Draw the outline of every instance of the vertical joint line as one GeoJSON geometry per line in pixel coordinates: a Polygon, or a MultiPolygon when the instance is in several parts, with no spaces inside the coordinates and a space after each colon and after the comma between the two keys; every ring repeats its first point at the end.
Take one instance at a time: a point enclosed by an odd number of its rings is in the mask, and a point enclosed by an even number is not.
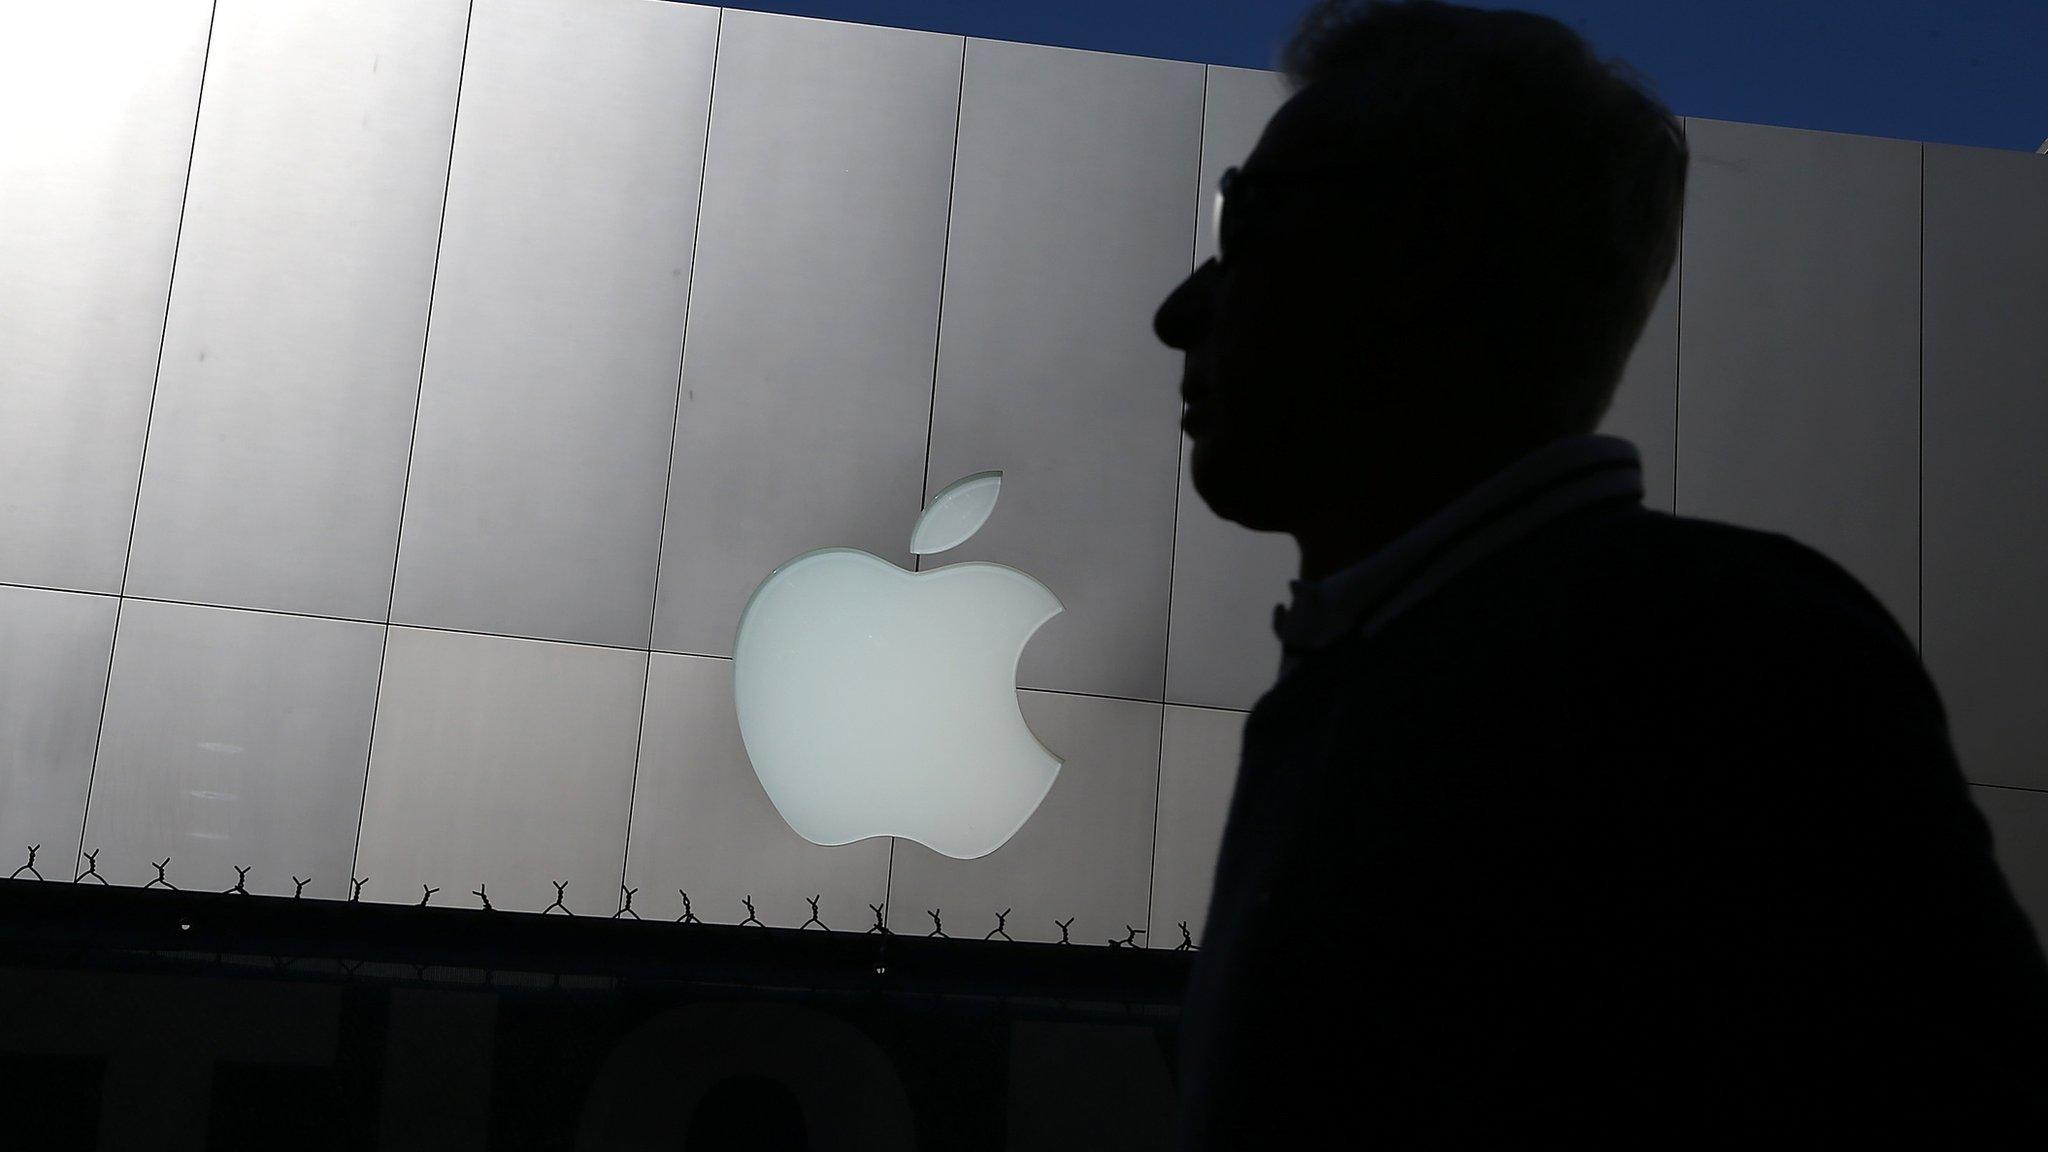
{"type": "MultiPolygon", "coordinates": [[[[1152,848],[1148,859],[1147,946],[1154,940],[1153,902],[1156,895],[1157,853],[1160,799],[1163,788],[1164,754],[1164,733],[1170,663],[1173,575],[1177,558],[1179,500],[1181,489],[1181,433],[1175,424],[1175,475],[1173,514],[1169,543],[1166,608],[1162,641],[1162,662],[1158,743],[1155,754],[1155,790],[1152,814],[1152,848]]],[[[1195,175],[1195,212],[1191,222],[1190,273],[1194,267],[1199,246],[1200,224],[1204,207],[1203,174],[1206,162],[1206,131],[1207,95],[1211,66],[1204,64],[1202,94],[1200,99],[1197,135],[1197,161],[1195,175]]]]}
{"type": "Polygon", "coordinates": [[[720,7],[715,21],[713,55],[707,86],[707,117],[700,161],[698,196],[691,240],[690,271],[686,280],[682,334],[671,433],[671,443],[664,476],[664,493],[658,538],[641,704],[636,739],[618,892],[614,896],[623,903],[629,865],[631,829],[651,686],[652,634],[658,615],[660,565],[665,548],[666,517],[673,484],[673,473],[686,366],[691,307],[694,300],[694,277],[708,174],[708,155],[715,115],[716,75],[721,44],[723,11],[720,7]]]}
{"type": "Polygon", "coordinates": [[[83,848],[98,760],[104,737],[104,730],[129,567],[131,560],[155,402],[160,381],[184,221],[189,204],[191,177],[196,155],[196,142],[202,115],[207,74],[210,67],[211,38],[218,15],[217,0],[210,10],[206,43],[202,51],[202,66],[193,120],[192,139],[188,147],[187,171],[181,198],[163,318],[160,328],[159,348],[137,465],[137,478],[131,512],[130,534],[125,549],[114,624],[109,643],[109,660],[84,803],[81,813],[79,844],[74,860],[74,877],[83,858],[83,848]]]}
{"type": "MultiPolygon", "coordinates": [[[[929,501],[931,483],[930,469],[935,421],[940,352],[942,343],[945,291],[950,265],[950,233],[959,159],[960,131],[964,113],[964,81],[968,38],[963,36],[961,40],[961,65],[956,97],[956,114],[954,148],[949,176],[948,211],[942,247],[942,263],[938,309],[935,322],[934,357],[923,468],[921,472],[919,510],[929,501]]],[[[912,571],[921,570],[922,556],[912,555],[912,571]]]]}
{"type": "Polygon", "coordinates": [[[452,185],[452,168],[459,121],[460,102],[466,69],[467,46],[473,24],[474,4],[471,0],[466,16],[463,46],[459,57],[454,108],[451,113],[450,148],[444,175],[443,202],[422,338],[422,354],[415,394],[415,409],[401,494],[390,585],[388,589],[377,680],[373,695],[373,712],[365,755],[364,781],[358,807],[358,829],[351,857],[350,881],[354,880],[358,871],[361,837],[366,817],[367,795],[377,718],[382,706],[382,681],[387,660],[405,512],[409,494],[410,473],[415,451],[424,390],[424,378],[431,331],[431,316],[438,285],[438,266],[445,235],[445,221],[452,185]]]}
{"type": "MultiPolygon", "coordinates": [[[[932,446],[935,423],[939,360],[942,343],[945,295],[950,263],[950,236],[959,162],[961,127],[964,117],[964,85],[968,38],[962,35],[960,73],[956,93],[956,112],[954,146],[949,174],[948,211],[942,247],[942,264],[934,341],[934,357],[923,468],[920,475],[920,510],[924,507],[929,495],[932,446]]],[[[898,837],[891,836],[884,887],[883,922],[885,929],[893,900],[893,860],[898,837]]],[[[912,554],[912,571],[921,571],[922,556],[912,554]]]]}
{"type": "Polygon", "coordinates": [[[884,896],[882,920],[885,930],[891,907],[893,876],[893,857],[898,838],[891,834],[889,838],[889,851],[885,876],[884,896]]]}
{"type": "MultiPolygon", "coordinates": [[[[1673,293],[1674,309],[1673,402],[1673,434],[1671,467],[1672,489],[1672,514],[1679,515],[1678,491],[1679,469],[1679,436],[1683,326],[1682,319],[1684,261],[1683,256],[1684,225],[1690,200],[1681,194],[1681,215],[1675,259],[1673,293]]],[[[1690,154],[1689,120],[1681,118],[1679,122],[1690,154]]]]}

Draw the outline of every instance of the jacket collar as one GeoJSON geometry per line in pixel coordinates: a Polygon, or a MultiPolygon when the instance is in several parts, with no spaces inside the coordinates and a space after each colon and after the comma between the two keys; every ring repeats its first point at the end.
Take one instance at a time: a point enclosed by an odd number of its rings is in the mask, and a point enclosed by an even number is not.
{"type": "Polygon", "coordinates": [[[1274,626],[1283,643],[1282,678],[1306,655],[1358,630],[1369,635],[1474,563],[1556,519],[1599,501],[1626,499],[1639,504],[1643,494],[1640,454],[1630,441],[1601,433],[1561,436],[1513,462],[1361,562],[1316,581],[1291,581],[1292,603],[1275,609],[1274,626]]]}

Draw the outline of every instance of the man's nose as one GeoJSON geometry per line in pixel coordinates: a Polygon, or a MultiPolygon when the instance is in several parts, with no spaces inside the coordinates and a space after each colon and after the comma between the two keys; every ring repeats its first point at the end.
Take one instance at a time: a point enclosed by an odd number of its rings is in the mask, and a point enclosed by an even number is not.
{"type": "Polygon", "coordinates": [[[1184,351],[1199,343],[1209,330],[1212,318],[1214,281],[1217,274],[1217,262],[1211,259],[1199,266],[1168,295],[1155,314],[1154,329],[1159,339],[1169,347],[1184,351]]]}

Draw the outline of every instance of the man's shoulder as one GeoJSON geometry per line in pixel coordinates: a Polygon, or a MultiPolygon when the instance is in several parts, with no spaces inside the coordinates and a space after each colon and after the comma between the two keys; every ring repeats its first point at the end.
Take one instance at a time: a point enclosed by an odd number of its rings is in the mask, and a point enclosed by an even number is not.
{"type": "Polygon", "coordinates": [[[1413,651],[1419,658],[1462,662],[1545,658],[1563,642],[1581,664],[1620,671],[1650,663],[1739,667],[1760,659],[1799,662],[1852,652],[1884,662],[1892,675],[1919,670],[1918,652],[1904,628],[1862,581],[1821,550],[1781,532],[1637,507],[1626,514],[1548,527],[1457,577],[1374,636],[1355,637],[1356,674],[1413,651]]]}
{"type": "Polygon", "coordinates": [[[1827,572],[1849,575],[1835,562],[1816,549],[1784,533],[1718,520],[1670,513],[1650,508],[1638,508],[1630,515],[1589,524],[1568,549],[1573,554],[1591,555],[1603,550],[1669,560],[1684,559],[1683,572],[1708,578],[1758,572],[1809,574],[1827,572]]]}
{"type": "Polygon", "coordinates": [[[1909,649],[1913,646],[1899,622],[1862,580],[1820,549],[1782,532],[1647,509],[1587,534],[1583,551],[1567,550],[1562,559],[1598,586],[1602,573],[1617,581],[1639,581],[1666,592],[1648,607],[1710,623],[1724,623],[1750,612],[1776,619],[1795,614],[1817,625],[1830,623],[1885,632],[1909,649]]]}
{"type": "Polygon", "coordinates": [[[1422,663],[1474,670],[1561,661],[1584,677],[1661,675],[1733,676],[1763,660],[1784,670],[1839,677],[1845,665],[1900,685],[1924,677],[1916,650],[1904,629],[1861,580],[1823,552],[1784,533],[1637,507],[1625,515],[1554,525],[1468,569],[1374,634],[1355,634],[1320,663],[1341,681],[1375,677],[1422,663]]]}

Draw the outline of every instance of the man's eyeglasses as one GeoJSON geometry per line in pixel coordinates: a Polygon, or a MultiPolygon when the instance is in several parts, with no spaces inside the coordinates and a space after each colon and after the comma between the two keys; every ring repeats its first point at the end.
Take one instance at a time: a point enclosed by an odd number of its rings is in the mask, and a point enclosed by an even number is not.
{"type": "Polygon", "coordinates": [[[1296,170],[1278,170],[1262,168],[1248,172],[1238,166],[1229,166],[1222,174],[1212,203],[1212,226],[1219,264],[1226,262],[1232,249],[1241,243],[1250,223],[1273,210],[1273,189],[1290,184],[1358,176],[1369,170],[1361,164],[1335,164],[1296,170]]]}

